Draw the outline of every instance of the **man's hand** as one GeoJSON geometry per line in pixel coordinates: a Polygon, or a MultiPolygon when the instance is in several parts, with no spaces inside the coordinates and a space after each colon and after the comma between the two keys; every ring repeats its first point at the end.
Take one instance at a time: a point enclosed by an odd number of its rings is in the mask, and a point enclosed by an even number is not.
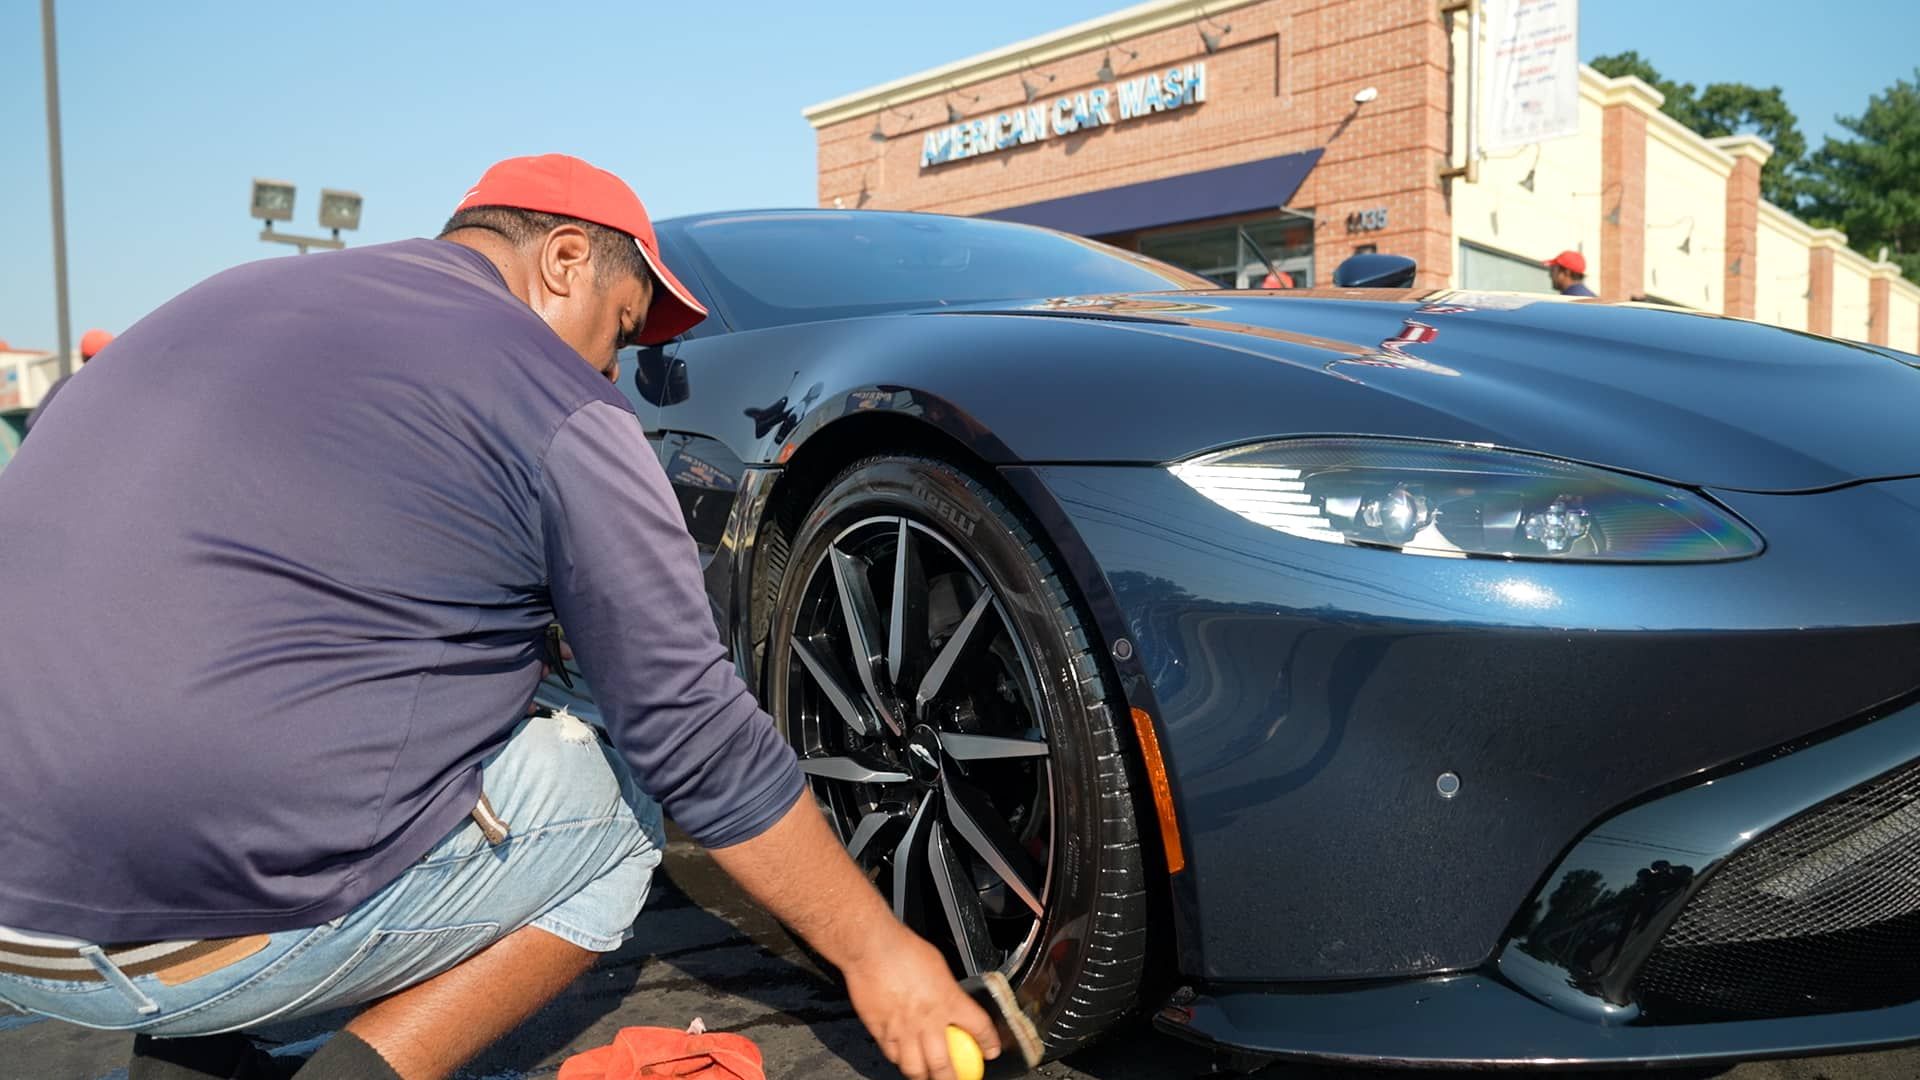
{"type": "Polygon", "coordinates": [[[753,840],[710,851],[716,862],[761,905],[793,929],[844,975],[855,1010],[884,1053],[911,1080],[955,1080],[948,1056],[946,1029],[950,1023],[972,1034],[988,1060],[1001,1052],[991,1017],[960,989],[939,951],[898,922],[887,904],[848,856],[807,793],[778,822],[753,840]]]}
{"type": "Polygon", "coordinates": [[[890,918],[862,963],[842,970],[855,1010],[884,1053],[911,1080],[955,1080],[949,1060],[946,1030],[949,1023],[970,1033],[989,1059],[1000,1053],[991,1017],[956,985],[943,956],[930,944],[890,918]]]}

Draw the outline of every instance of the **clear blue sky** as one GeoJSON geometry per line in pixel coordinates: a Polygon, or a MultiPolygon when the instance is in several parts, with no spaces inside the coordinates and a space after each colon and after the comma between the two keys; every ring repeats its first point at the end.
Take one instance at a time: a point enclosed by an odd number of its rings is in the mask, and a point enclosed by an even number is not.
{"type": "MultiPolygon", "coordinates": [[[[581,155],[628,178],[658,216],[728,207],[813,204],[814,142],[801,107],[1118,9],[1129,0],[973,0],[957,5],[868,0],[704,0],[570,0],[565,4],[343,0],[293,4],[61,0],[59,26],[73,335],[96,325],[118,330],[193,282],[229,265],[293,250],[260,244],[245,208],[252,176],[290,179],[301,187],[294,225],[311,232],[321,186],[357,189],[368,199],[357,244],[432,233],[485,165],[507,155],[560,150],[581,155]]],[[[1857,114],[1869,95],[1914,72],[1920,17],[1916,0],[1847,0],[1822,6],[1776,0],[1585,0],[1581,57],[1636,48],[1672,79],[1780,84],[1816,147],[1837,114],[1857,114]]],[[[0,338],[30,348],[55,345],[39,19],[35,0],[3,0],[0,24],[0,338]]]]}

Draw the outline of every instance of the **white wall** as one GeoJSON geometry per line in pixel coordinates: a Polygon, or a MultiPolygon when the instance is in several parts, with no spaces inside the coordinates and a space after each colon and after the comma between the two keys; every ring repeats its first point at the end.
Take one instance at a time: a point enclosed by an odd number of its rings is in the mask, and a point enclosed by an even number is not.
{"type": "Polygon", "coordinates": [[[1732,170],[1732,159],[1661,115],[1648,118],[1646,156],[1646,220],[1643,292],[1665,300],[1705,311],[1723,312],[1725,307],[1724,270],[1727,261],[1725,236],[1727,179],[1732,170]],[[1689,252],[1678,250],[1683,241],[1688,241],[1689,252]]]}
{"type": "MultiPolygon", "coordinates": [[[[1532,147],[1482,161],[1477,184],[1454,181],[1453,218],[1455,238],[1454,283],[1460,282],[1459,242],[1463,241],[1541,261],[1569,249],[1581,252],[1588,261],[1587,282],[1596,289],[1601,278],[1600,189],[1603,112],[1596,98],[1582,93],[1579,134],[1537,144],[1532,147]],[[1531,193],[1520,184],[1531,170],[1535,177],[1531,193]]],[[[1456,93],[1465,93],[1464,72],[1456,80],[1456,93]]]]}
{"type": "Polygon", "coordinates": [[[1900,281],[1894,281],[1890,289],[1889,336],[1887,344],[1891,347],[1914,353],[1920,353],[1920,288],[1900,281]]]}
{"type": "Polygon", "coordinates": [[[1802,331],[1808,326],[1809,256],[1806,227],[1777,207],[1762,203],[1758,218],[1755,319],[1802,331]]]}
{"type": "Polygon", "coordinates": [[[1833,275],[1832,336],[1849,340],[1868,341],[1870,326],[1870,273],[1866,259],[1844,249],[1836,252],[1833,275]]]}

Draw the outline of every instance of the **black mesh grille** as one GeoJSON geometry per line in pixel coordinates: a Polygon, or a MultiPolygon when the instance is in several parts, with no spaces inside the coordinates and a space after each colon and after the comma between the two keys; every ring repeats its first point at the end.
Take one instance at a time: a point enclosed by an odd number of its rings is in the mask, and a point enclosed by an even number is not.
{"type": "Polygon", "coordinates": [[[1695,896],[1660,941],[1640,976],[1640,998],[1650,1020],[1665,1022],[1802,1015],[1882,1007],[1920,999],[1920,763],[1914,763],[1879,778],[1794,819],[1731,858],[1695,896]]]}

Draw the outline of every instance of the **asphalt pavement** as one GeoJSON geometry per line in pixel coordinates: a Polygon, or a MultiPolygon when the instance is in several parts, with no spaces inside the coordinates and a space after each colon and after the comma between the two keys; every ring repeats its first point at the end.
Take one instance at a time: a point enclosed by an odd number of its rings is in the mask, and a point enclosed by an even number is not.
{"type": "MultiPolygon", "coordinates": [[[[711,1029],[739,1032],[755,1040],[766,1055],[769,1080],[892,1080],[898,1076],[874,1048],[837,987],[817,971],[776,923],[736,894],[698,848],[678,840],[670,845],[666,865],[631,940],[515,1034],[458,1074],[470,1080],[519,1080],[554,1076],[567,1055],[609,1042],[620,1028],[632,1025],[684,1027],[697,1016],[711,1029]]],[[[0,1080],[124,1080],[130,1037],[19,1017],[0,1016],[0,1080]]],[[[1204,1053],[1154,1033],[1144,1023],[1068,1060],[1044,1066],[1040,1075],[1057,1080],[1157,1077],[1190,1080],[1210,1075],[1212,1064],[1204,1053]]],[[[1920,1075],[1920,1049],[1858,1056],[1750,1064],[1716,1075],[1716,1080],[1913,1080],[1920,1075]]],[[[310,1054],[345,1018],[337,1014],[258,1031],[281,1054],[310,1054]]],[[[1252,1080],[1420,1080],[1407,1072],[1276,1065],[1255,1074],[1252,1080]]],[[[1697,1071],[1626,1074],[1663,1080],[1701,1080],[1697,1071]]]]}

